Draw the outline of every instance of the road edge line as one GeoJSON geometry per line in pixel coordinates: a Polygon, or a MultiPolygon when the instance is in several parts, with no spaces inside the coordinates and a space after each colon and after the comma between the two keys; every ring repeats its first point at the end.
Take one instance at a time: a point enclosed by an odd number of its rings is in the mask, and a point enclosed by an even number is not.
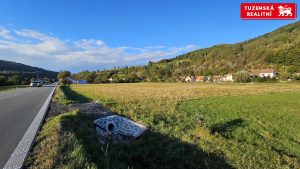
{"type": "Polygon", "coordinates": [[[55,86],[46,100],[36,116],[27,130],[17,146],[6,163],[3,169],[21,169],[26,158],[32,146],[36,136],[39,130],[44,119],[51,101],[53,95],[56,88],[56,86],[55,86]]]}

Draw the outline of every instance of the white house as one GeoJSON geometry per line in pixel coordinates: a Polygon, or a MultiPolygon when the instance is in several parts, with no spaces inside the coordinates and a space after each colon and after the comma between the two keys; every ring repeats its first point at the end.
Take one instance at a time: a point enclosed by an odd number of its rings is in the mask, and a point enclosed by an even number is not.
{"type": "Polygon", "coordinates": [[[113,82],[114,80],[111,76],[108,80],[109,82],[113,82]]]}
{"type": "Polygon", "coordinates": [[[87,84],[87,81],[85,80],[76,80],[77,84],[87,84]]]}
{"type": "Polygon", "coordinates": [[[196,79],[192,76],[189,76],[185,78],[185,82],[194,82],[195,80],[196,79]]]}
{"type": "Polygon", "coordinates": [[[276,71],[273,69],[262,69],[264,70],[260,70],[259,75],[259,77],[268,77],[272,78],[276,77],[276,71]]]}
{"type": "MultiPolygon", "coordinates": [[[[69,84],[87,84],[87,81],[85,80],[75,80],[70,77],[66,77],[66,81],[67,80],[69,84]]],[[[60,79],[60,81],[61,81],[61,80],[60,79]]]]}
{"type": "Polygon", "coordinates": [[[210,76],[206,76],[206,82],[211,82],[212,77],[209,75],[210,76]]]}
{"type": "Polygon", "coordinates": [[[225,82],[232,82],[233,80],[233,75],[231,74],[226,74],[225,76],[224,74],[222,81],[225,82]]]}

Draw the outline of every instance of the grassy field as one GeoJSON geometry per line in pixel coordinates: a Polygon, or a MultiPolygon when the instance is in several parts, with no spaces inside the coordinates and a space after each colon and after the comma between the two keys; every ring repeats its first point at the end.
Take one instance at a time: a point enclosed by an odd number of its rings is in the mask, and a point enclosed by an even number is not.
{"type": "Polygon", "coordinates": [[[73,85],[69,88],[60,89],[56,94],[56,100],[63,104],[68,104],[76,102],[83,102],[98,101],[118,113],[145,124],[151,129],[135,142],[128,145],[99,145],[96,138],[96,134],[89,118],[81,114],[76,110],[48,118],[39,137],[34,150],[28,161],[28,165],[46,168],[300,168],[300,85],[291,83],[261,84],[196,84],[174,83],[140,83],[136,84],[73,85]],[[46,152],[54,152],[42,156],[46,152]]]}

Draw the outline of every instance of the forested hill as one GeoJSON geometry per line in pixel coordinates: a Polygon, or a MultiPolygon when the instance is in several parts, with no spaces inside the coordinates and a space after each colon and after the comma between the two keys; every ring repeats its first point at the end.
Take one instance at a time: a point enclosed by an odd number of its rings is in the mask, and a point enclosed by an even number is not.
{"type": "Polygon", "coordinates": [[[86,79],[91,82],[99,83],[100,82],[106,82],[108,78],[113,78],[117,82],[123,79],[131,79],[141,77],[145,77],[152,81],[177,81],[183,77],[191,75],[223,75],[227,73],[234,73],[240,70],[248,70],[266,68],[273,68],[281,72],[291,73],[300,71],[300,21],[284,26],[276,30],[256,38],[239,43],[233,44],[229,44],[217,45],[209,48],[201,49],[184,54],[172,59],[165,59],[158,62],[149,62],[149,64],[145,66],[136,66],[103,71],[91,72],[85,71],[74,76],[76,77],[86,79]]]}
{"type": "Polygon", "coordinates": [[[51,71],[36,67],[34,67],[23,64],[10,61],[0,60],[0,75],[6,76],[19,75],[23,77],[30,78],[34,78],[37,76],[37,72],[40,78],[46,77],[52,79],[56,79],[57,73],[58,72],[51,71]]]}
{"type": "Polygon", "coordinates": [[[222,74],[230,72],[234,72],[243,69],[256,69],[270,67],[278,69],[286,69],[287,67],[291,69],[299,69],[300,63],[300,22],[299,22],[285,26],[259,37],[236,44],[219,45],[204,49],[197,50],[183,55],[170,60],[163,60],[159,63],[170,62],[170,64],[183,65],[196,73],[205,74],[209,73],[216,74],[222,74]]]}

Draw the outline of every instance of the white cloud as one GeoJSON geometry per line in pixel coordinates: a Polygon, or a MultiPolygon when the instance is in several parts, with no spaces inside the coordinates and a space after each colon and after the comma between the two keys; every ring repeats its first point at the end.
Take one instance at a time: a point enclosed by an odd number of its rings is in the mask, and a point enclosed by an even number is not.
{"type": "Polygon", "coordinates": [[[104,42],[100,40],[88,39],[81,39],[83,40],[79,40],[78,42],[75,42],[75,46],[81,48],[86,49],[90,49],[100,47],[106,46],[104,42]]]}
{"type": "Polygon", "coordinates": [[[52,39],[56,39],[53,37],[51,37],[39,32],[31,30],[25,29],[23,30],[17,31],[16,29],[15,33],[18,35],[24,37],[35,39],[39,40],[44,41],[52,39]]]}
{"type": "Polygon", "coordinates": [[[2,27],[0,29],[0,37],[1,37],[8,40],[12,40],[15,39],[11,36],[10,35],[10,31],[2,27]]]}
{"type": "Polygon", "coordinates": [[[63,40],[56,37],[32,30],[15,30],[14,36],[11,35],[11,31],[4,28],[0,28],[0,37],[4,38],[4,40],[0,40],[0,59],[4,59],[18,61],[26,61],[26,64],[37,66],[49,69],[58,70],[63,69],[80,70],[89,67],[101,69],[103,67],[107,67],[107,65],[115,66],[127,64],[139,63],[143,64],[148,62],[150,60],[157,60],[162,58],[175,56],[179,54],[193,50],[198,47],[194,45],[188,45],[180,47],[168,47],[160,45],[158,46],[148,46],[139,48],[127,46],[115,47],[111,47],[101,40],[93,39],[81,39],[75,42],[63,40]]]}
{"type": "Polygon", "coordinates": [[[10,44],[9,44],[5,46],[1,46],[0,48],[10,49],[11,51],[19,53],[24,55],[24,57],[28,56],[29,57],[38,57],[42,56],[51,57],[51,56],[68,50],[66,43],[57,38],[49,36],[46,35],[39,32],[34,31],[30,30],[23,30],[19,31],[15,31],[15,32],[17,36],[13,38],[17,40],[15,41],[11,41],[10,44]],[[37,41],[34,43],[31,41],[32,39],[37,41]]]}

